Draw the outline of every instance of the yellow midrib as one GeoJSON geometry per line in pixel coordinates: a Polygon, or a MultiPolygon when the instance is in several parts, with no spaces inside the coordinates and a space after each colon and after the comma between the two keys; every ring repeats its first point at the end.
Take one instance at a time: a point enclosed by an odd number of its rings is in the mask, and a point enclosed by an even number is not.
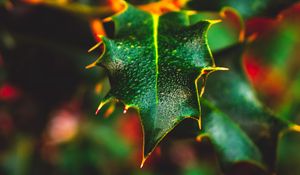
{"type": "Polygon", "coordinates": [[[159,16],[157,15],[152,14],[154,15],[152,15],[153,21],[153,37],[154,41],[155,57],[156,73],[156,83],[155,87],[156,93],[156,105],[158,102],[158,73],[159,75],[158,66],[158,56],[159,58],[158,51],[158,32],[159,16]]]}

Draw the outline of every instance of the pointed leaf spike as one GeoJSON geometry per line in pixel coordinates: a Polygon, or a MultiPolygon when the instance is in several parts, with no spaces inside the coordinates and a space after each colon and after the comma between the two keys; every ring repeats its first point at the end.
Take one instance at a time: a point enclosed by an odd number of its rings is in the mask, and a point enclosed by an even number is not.
{"type": "Polygon", "coordinates": [[[220,19],[218,20],[206,20],[211,24],[209,25],[213,25],[221,22],[223,21],[220,19]]]}
{"type": "Polygon", "coordinates": [[[108,22],[112,21],[115,16],[118,16],[125,12],[127,10],[128,6],[127,2],[123,0],[121,0],[118,2],[124,6],[124,8],[112,16],[108,17],[104,19],[103,18],[103,22],[108,22]]]}
{"type": "Polygon", "coordinates": [[[103,108],[102,107],[114,99],[111,98],[109,98],[105,100],[100,103],[95,113],[95,115],[98,115],[99,111],[103,108]]]}
{"type": "Polygon", "coordinates": [[[125,106],[123,110],[123,114],[126,114],[130,106],[126,105],[125,106]]]}
{"type": "Polygon", "coordinates": [[[98,43],[88,50],[88,52],[91,52],[97,48],[103,43],[101,42],[98,43]]]}
{"type": "Polygon", "coordinates": [[[297,124],[293,125],[290,127],[291,130],[296,132],[300,132],[300,125],[295,125],[297,124]]]}
{"type": "Polygon", "coordinates": [[[201,131],[202,128],[202,118],[201,113],[198,120],[198,126],[201,131]]]}
{"type": "Polygon", "coordinates": [[[141,163],[140,168],[143,168],[144,164],[147,159],[148,158],[143,156],[141,163]]]}
{"type": "Polygon", "coordinates": [[[95,61],[94,63],[90,64],[89,65],[85,67],[85,69],[89,69],[92,68],[96,66],[96,65],[95,61]]]}
{"type": "Polygon", "coordinates": [[[86,66],[85,68],[88,69],[95,67],[97,64],[97,62],[98,64],[105,53],[106,51],[106,46],[104,42],[103,42],[105,37],[102,35],[98,35],[98,36],[101,40],[101,42],[97,43],[95,46],[88,50],[90,51],[88,52],[92,51],[98,47],[102,44],[103,44],[104,48],[103,46],[103,50],[99,57],[92,63],[86,66]]]}

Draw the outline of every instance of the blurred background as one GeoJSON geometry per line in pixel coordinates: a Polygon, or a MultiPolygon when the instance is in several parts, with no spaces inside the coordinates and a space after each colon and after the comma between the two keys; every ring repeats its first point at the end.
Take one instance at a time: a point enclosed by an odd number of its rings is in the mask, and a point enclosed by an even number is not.
{"type": "MultiPolygon", "coordinates": [[[[84,69],[95,60],[102,51],[86,52],[98,42],[97,35],[102,34],[109,36],[113,34],[113,27],[108,24],[103,25],[100,20],[120,10],[120,2],[111,0],[0,0],[0,175],[80,175],[84,174],[95,175],[133,175],[217,175],[225,173],[221,170],[214,148],[208,139],[196,142],[185,126],[193,126],[192,121],[185,121],[172,131],[154,152],[142,169],[139,167],[142,156],[142,131],[136,111],[130,110],[124,115],[122,104],[108,104],[95,116],[95,112],[101,100],[109,89],[109,82],[103,68],[84,69]]],[[[182,8],[202,11],[204,18],[221,18],[224,22],[208,33],[208,39],[214,54],[243,41],[250,42],[243,54],[243,64],[248,78],[259,97],[266,105],[287,120],[300,124],[300,5],[294,0],[258,1],[260,0],[225,1],[193,0],[189,2],[180,0],[167,0],[162,3],[147,5],[154,2],[147,0],[133,0],[129,2],[149,11],[168,11],[182,8]],[[231,9],[224,10],[224,6],[231,9]]],[[[300,171],[299,135],[291,133],[283,137],[279,142],[277,174],[288,175],[298,175],[300,171]]],[[[224,174],[268,174],[257,167],[240,162],[224,174]]]]}

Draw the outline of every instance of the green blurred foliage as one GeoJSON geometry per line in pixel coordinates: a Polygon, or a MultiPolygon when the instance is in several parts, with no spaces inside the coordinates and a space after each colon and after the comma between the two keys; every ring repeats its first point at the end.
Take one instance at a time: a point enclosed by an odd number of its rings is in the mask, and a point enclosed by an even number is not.
{"type": "Polygon", "coordinates": [[[299,164],[300,164],[299,157],[299,151],[300,144],[299,140],[300,138],[300,134],[295,132],[287,131],[287,132],[283,134],[281,138],[278,146],[277,169],[278,175],[295,175],[300,173],[300,169],[299,164]]]}

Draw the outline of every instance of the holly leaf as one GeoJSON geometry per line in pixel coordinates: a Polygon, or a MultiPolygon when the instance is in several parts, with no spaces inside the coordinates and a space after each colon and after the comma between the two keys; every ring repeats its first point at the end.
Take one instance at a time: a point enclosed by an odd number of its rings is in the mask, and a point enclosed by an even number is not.
{"type": "Polygon", "coordinates": [[[159,16],[137,9],[130,5],[126,5],[125,10],[104,21],[113,21],[115,28],[115,34],[114,38],[109,38],[101,36],[102,42],[95,46],[104,45],[104,51],[98,60],[87,67],[98,65],[103,66],[107,71],[111,85],[111,89],[107,96],[100,104],[98,110],[104,105],[110,101],[118,100],[125,104],[125,111],[131,107],[135,108],[139,113],[144,135],[144,158],[142,164],[162,139],[167,134],[179,123],[186,118],[192,118],[198,120],[200,125],[200,97],[203,92],[203,87],[198,86],[198,81],[204,81],[209,72],[222,69],[215,66],[210,50],[207,43],[206,34],[208,28],[217,21],[200,21],[190,26],[189,12],[175,12],[169,13],[159,16]]]}
{"type": "Polygon", "coordinates": [[[219,61],[218,64],[228,67],[230,70],[223,73],[216,73],[210,76],[206,84],[206,92],[202,99],[203,130],[200,131],[199,139],[205,136],[210,139],[215,148],[222,167],[226,170],[232,170],[232,166],[238,163],[246,162],[273,173],[275,164],[277,144],[279,136],[282,132],[288,129],[290,130],[299,131],[298,126],[294,124],[279,118],[264,106],[257,98],[254,92],[248,82],[244,73],[241,58],[244,46],[235,46],[218,54],[219,61]]]}

